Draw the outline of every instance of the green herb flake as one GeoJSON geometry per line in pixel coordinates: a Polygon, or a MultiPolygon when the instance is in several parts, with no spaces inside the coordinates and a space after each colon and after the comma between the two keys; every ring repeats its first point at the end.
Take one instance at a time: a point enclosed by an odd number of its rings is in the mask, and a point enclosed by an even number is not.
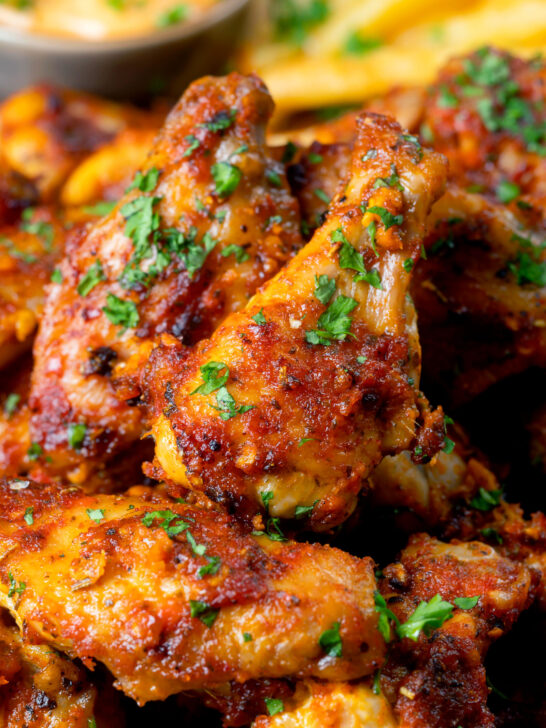
{"type": "Polygon", "coordinates": [[[188,7],[184,4],[180,4],[171,8],[159,15],[156,21],[156,26],[160,28],[166,28],[184,21],[188,16],[188,7]]]}
{"type": "Polygon", "coordinates": [[[259,312],[250,318],[257,324],[261,326],[265,325],[267,323],[265,317],[263,313],[263,308],[261,308],[259,312]]]}
{"type": "Polygon", "coordinates": [[[461,609],[465,610],[469,610],[476,606],[479,600],[479,596],[472,597],[458,597],[453,600],[455,606],[461,609]]]}
{"type": "Polygon", "coordinates": [[[340,622],[335,622],[330,629],[322,633],[319,639],[319,644],[325,653],[329,656],[338,658],[342,658],[343,646],[342,639],[340,633],[340,622]]]}
{"type": "Polygon", "coordinates": [[[31,526],[34,522],[34,514],[33,516],[34,508],[32,507],[27,507],[25,510],[23,518],[27,525],[31,526]]]}
{"type": "Polygon", "coordinates": [[[86,273],[78,284],[77,291],[80,296],[85,297],[102,281],[106,280],[106,277],[103,271],[102,265],[100,260],[96,260],[88,269],[86,273]]]}
{"type": "Polygon", "coordinates": [[[273,716],[284,711],[284,704],[282,700],[277,698],[265,698],[265,702],[267,710],[269,716],[273,716]]]}
{"type": "Polygon", "coordinates": [[[373,148],[370,148],[362,157],[362,161],[369,161],[374,159],[377,158],[377,153],[378,155],[377,149],[373,148]]]}
{"type": "Polygon", "coordinates": [[[255,405],[243,405],[237,406],[234,399],[225,386],[221,386],[216,393],[216,398],[217,406],[211,405],[214,409],[218,411],[221,419],[226,421],[238,415],[254,409],[255,405]]]}
{"type": "Polygon", "coordinates": [[[157,525],[172,539],[189,528],[189,523],[176,513],[168,509],[167,510],[147,512],[142,518],[142,522],[147,528],[151,528],[157,520],[157,525]]]}
{"type": "Polygon", "coordinates": [[[115,207],[117,203],[114,201],[100,201],[92,205],[84,206],[83,210],[87,214],[93,216],[99,217],[103,217],[109,214],[115,207]]]}
{"type": "Polygon", "coordinates": [[[8,598],[12,598],[16,593],[20,596],[22,595],[26,588],[26,582],[21,582],[17,583],[11,571],[8,574],[10,585],[8,593],[8,598]]]}
{"type": "Polygon", "coordinates": [[[362,56],[382,46],[383,42],[381,39],[365,37],[353,30],[348,36],[343,47],[343,52],[347,55],[351,55],[362,56]]]}
{"type": "Polygon", "coordinates": [[[326,274],[322,274],[318,278],[315,274],[315,286],[314,295],[322,304],[326,305],[330,300],[334,294],[336,289],[336,284],[335,279],[329,278],[326,274]]]}
{"type": "Polygon", "coordinates": [[[515,200],[521,193],[520,187],[515,183],[509,180],[502,180],[498,185],[496,191],[497,197],[501,203],[508,204],[515,200]]]}
{"type": "Polygon", "coordinates": [[[320,317],[317,323],[317,329],[306,331],[305,337],[307,342],[311,344],[329,346],[333,340],[344,341],[348,336],[352,336],[350,331],[352,320],[349,315],[358,305],[358,301],[342,294],[340,294],[320,317]]]}
{"type": "Polygon", "coordinates": [[[205,602],[196,600],[190,600],[190,611],[191,617],[196,617],[210,629],[216,620],[220,610],[213,608],[205,602]]]}
{"type": "MultiPolygon", "coordinates": [[[[308,517],[313,511],[315,507],[319,501],[318,499],[313,502],[313,504],[309,506],[299,506],[301,505],[296,506],[294,513],[294,517],[297,521],[308,517]]],[[[313,437],[308,439],[314,439],[313,437]]]]}
{"type": "Polygon", "coordinates": [[[99,525],[104,518],[104,510],[99,508],[95,509],[91,509],[87,508],[86,512],[89,518],[99,525]]]}
{"type": "Polygon", "coordinates": [[[191,395],[196,394],[208,395],[215,391],[220,389],[228,381],[229,375],[229,368],[225,363],[212,361],[200,367],[203,383],[190,393],[191,395]]]}
{"type": "Polygon", "coordinates": [[[249,259],[250,257],[244,247],[239,245],[234,244],[230,244],[224,248],[221,252],[222,257],[227,257],[231,255],[234,255],[237,263],[242,263],[249,259]]]}
{"type": "Polygon", "coordinates": [[[387,231],[390,227],[402,225],[404,218],[402,214],[394,215],[385,208],[380,206],[374,206],[367,208],[362,208],[363,214],[368,213],[375,214],[379,216],[384,226],[387,231]]]}
{"type": "Polygon", "coordinates": [[[252,641],[253,639],[252,635],[248,632],[243,632],[243,641],[246,643],[252,641]]]}
{"type": "Polygon", "coordinates": [[[227,162],[223,161],[215,164],[211,168],[211,172],[215,185],[215,190],[217,195],[222,198],[227,197],[233,193],[241,181],[242,173],[238,167],[227,162]]]}
{"type": "Polygon", "coordinates": [[[136,306],[134,302],[129,300],[124,300],[119,298],[113,294],[108,293],[107,297],[106,306],[101,308],[109,320],[115,325],[121,325],[124,330],[128,328],[135,328],[139,322],[139,314],[136,306]]]}
{"type": "Polygon", "coordinates": [[[9,420],[13,414],[14,414],[21,399],[21,395],[17,393],[10,393],[6,398],[4,405],[4,413],[7,419],[9,420]]]}
{"type": "Polygon", "coordinates": [[[43,453],[43,449],[37,442],[32,442],[27,451],[27,456],[29,460],[34,461],[38,460],[43,453]]]}
{"type": "Polygon", "coordinates": [[[224,110],[217,112],[211,120],[198,125],[211,131],[215,133],[226,130],[232,126],[237,114],[237,109],[233,108],[228,112],[224,110]]]}
{"type": "Polygon", "coordinates": [[[502,490],[487,490],[482,487],[480,487],[477,495],[472,498],[470,502],[470,506],[478,510],[485,512],[489,511],[498,506],[502,497],[502,490]]]}
{"type": "Polygon", "coordinates": [[[404,260],[403,265],[404,270],[409,274],[412,270],[414,266],[414,261],[410,258],[408,258],[404,260]]]}
{"type": "Polygon", "coordinates": [[[313,192],[315,196],[327,205],[329,205],[330,201],[330,199],[326,193],[322,190],[322,189],[318,188],[313,190],[313,192]]]}
{"type": "Polygon", "coordinates": [[[60,269],[59,268],[55,268],[52,273],[50,279],[51,283],[61,284],[63,281],[63,277],[60,269]]]}
{"type": "Polygon", "coordinates": [[[181,157],[185,158],[189,157],[194,151],[200,147],[201,143],[195,135],[191,134],[185,137],[185,139],[189,145],[181,157]]]}
{"type": "Polygon", "coordinates": [[[200,579],[207,575],[214,575],[218,572],[221,567],[221,559],[216,556],[211,556],[207,555],[206,558],[208,562],[206,565],[202,566],[198,569],[197,574],[198,578],[200,579]]]}
{"type": "Polygon", "coordinates": [[[398,189],[400,192],[404,190],[394,164],[391,164],[391,174],[387,177],[381,178],[377,178],[373,184],[372,189],[375,189],[383,187],[392,188],[398,189]]]}
{"type": "Polygon", "coordinates": [[[281,178],[277,172],[272,169],[266,169],[265,174],[266,180],[273,186],[278,188],[282,187],[282,182],[281,178]]]}
{"type": "Polygon", "coordinates": [[[75,450],[79,450],[82,448],[87,432],[87,428],[85,424],[81,423],[72,423],[68,425],[68,441],[69,447],[75,450]]]}
{"type": "Polygon", "coordinates": [[[430,637],[432,631],[442,626],[444,622],[451,618],[453,610],[453,605],[443,600],[439,594],[436,594],[429,602],[421,601],[413,613],[406,622],[397,626],[397,633],[400,638],[407,638],[416,642],[421,632],[430,637]]]}
{"type": "Polygon", "coordinates": [[[152,192],[157,185],[160,173],[156,167],[152,167],[144,174],[140,171],[136,172],[135,176],[126,191],[129,192],[136,189],[146,193],[152,192]]]}
{"type": "Polygon", "coordinates": [[[317,153],[313,152],[309,152],[308,157],[307,156],[308,160],[311,164],[319,164],[323,162],[323,156],[317,153]]]}

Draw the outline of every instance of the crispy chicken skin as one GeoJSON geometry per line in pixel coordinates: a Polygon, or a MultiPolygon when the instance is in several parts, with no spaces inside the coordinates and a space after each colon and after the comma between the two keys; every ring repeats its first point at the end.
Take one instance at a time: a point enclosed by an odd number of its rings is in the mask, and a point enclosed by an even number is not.
{"type": "Polygon", "coordinates": [[[70,477],[82,483],[94,462],[110,457],[142,435],[141,410],[136,405],[139,393],[133,374],[147,357],[153,335],[169,331],[189,344],[209,334],[227,314],[242,307],[261,283],[273,275],[300,245],[299,218],[296,202],[289,192],[282,165],[270,158],[264,145],[265,127],[274,105],[260,80],[234,74],[222,79],[206,78],[193,84],[170,115],[133,189],[127,192],[113,212],[94,227],[84,240],[69,250],[61,267],[64,281],[50,288],[43,324],[35,346],[35,365],[31,398],[33,438],[52,460],[51,470],[72,471],[70,477]],[[77,450],[70,447],[69,425],[85,425],[85,438],[77,450]],[[118,386],[117,394],[110,378],[113,369],[118,386]]]}
{"type": "Polygon", "coordinates": [[[225,514],[176,503],[157,494],[87,496],[75,488],[41,487],[26,480],[4,481],[0,488],[0,572],[2,601],[10,608],[28,641],[44,641],[74,657],[102,661],[116,677],[118,686],[141,703],[185,690],[210,690],[230,680],[241,681],[262,677],[311,676],[335,680],[356,678],[373,672],[382,662],[384,651],[373,606],[374,574],[371,559],[359,559],[327,546],[302,544],[246,535],[225,514]],[[339,630],[344,650],[340,658],[327,655],[318,640],[330,629],[339,630]],[[25,522],[25,514],[32,513],[32,525],[25,522]]]}
{"type": "Polygon", "coordinates": [[[44,85],[28,88],[6,99],[0,107],[0,168],[3,177],[10,174],[31,184],[36,191],[37,199],[43,202],[55,201],[59,189],[72,171],[86,156],[113,139],[116,134],[126,128],[156,128],[159,124],[160,115],[140,111],[127,105],[116,104],[90,95],[44,85]]]}
{"type": "Polygon", "coordinates": [[[97,728],[121,727],[125,724],[119,711],[108,711],[116,719],[115,723],[103,718],[96,712],[97,690],[90,682],[83,668],[78,666],[47,645],[34,645],[22,642],[18,627],[8,625],[4,615],[0,619],[0,725],[4,728],[54,728],[59,725],[65,728],[89,728],[94,718],[97,728]]]}
{"type": "Polygon", "coordinates": [[[437,594],[453,605],[456,598],[479,596],[477,604],[470,609],[454,608],[453,616],[427,636],[422,630],[416,643],[408,638],[393,643],[387,665],[382,670],[382,690],[395,709],[401,728],[439,728],[462,725],[472,728],[491,728],[496,724],[487,706],[488,689],[483,661],[489,645],[512,627],[521,612],[529,606],[534,596],[536,574],[524,566],[502,557],[492,547],[479,542],[443,544],[424,533],[411,538],[399,561],[384,569],[380,590],[388,605],[403,624],[422,601],[429,601],[437,594]]]}
{"type": "Polygon", "coordinates": [[[546,97],[546,66],[543,59],[524,60],[493,48],[483,48],[467,56],[453,59],[440,72],[437,82],[430,87],[421,129],[434,148],[446,155],[450,164],[450,177],[464,188],[469,186],[488,195],[498,196],[503,203],[502,184],[507,181],[517,184],[521,192],[509,203],[517,210],[517,200],[529,198],[543,205],[546,193],[546,175],[544,115],[543,105],[546,97]]]}
{"type": "Polygon", "coordinates": [[[420,355],[411,303],[405,299],[411,275],[406,260],[417,260],[429,207],[442,191],[445,169],[443,159],[407,141],[397,123],[369,114],[359,119],[359,139],[355,148],[351,174],[343,194],[334,199],[325,222],[302,252],[253,298],[244,311],[229,318],[210,338],[188,353],[171,339],[153,353],[146,377],[152,411],[157,461],[174,484],[205,492],[209,497],[247,513],[256,512],[266,497],[272,516],[295,517],[297,507],[307,509],[309,527],[323,529],[337,524],[351,513],[365,478],[384,455],[415,445],[422,454],[430,456],[444,443],[441,413],[425,416],[427,425],[419,431],[419,445],[414,440],[420,409],[427,409],[418,389],[420,355]],[[328,328],[338,305],[347,305],[344,329],[328,338],[328,328]],[[197,392],[212,361],[223,386],[197,392]],[[405,191],[375,183],[378,179],[391,176],[395,167],[405,191]],[[359,279],[356,268],[376,276],[375,286],[359,279]],[[326,298],[316,288],[318,284],[331,286],[326,298]]]}
{"type": "Polygon", "coordinates": [[[369,686],[361,684],[339,683],[334,682],[324,683],[309,680],[299,683],[294,696],[284,702],[284,710],[272,716],[264,715],[258,717],[252,724],[252,728],[396,728],[398,723],[393,716],[390,707],[383,696],[374,694],[369,686]]]}

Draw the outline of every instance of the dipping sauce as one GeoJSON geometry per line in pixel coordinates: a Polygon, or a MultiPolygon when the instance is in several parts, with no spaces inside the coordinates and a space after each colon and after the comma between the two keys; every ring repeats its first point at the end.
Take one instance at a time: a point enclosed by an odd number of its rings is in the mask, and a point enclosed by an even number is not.
{"type": "Polygon", "coordinates": [[[196,19],[212,6],[222,0],[187,0],[180,2],[173,0],[0,0],[0,26],[7,26],[41,34],[76,37],[92,41],[129,37],[141,35],[196,19]]]}

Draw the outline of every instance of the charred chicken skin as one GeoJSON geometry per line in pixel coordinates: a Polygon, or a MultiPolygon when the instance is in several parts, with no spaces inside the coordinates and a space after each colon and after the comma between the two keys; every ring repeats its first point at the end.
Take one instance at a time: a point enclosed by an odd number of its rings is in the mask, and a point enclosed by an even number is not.
{"type": "Polygon", "coordinates": [[[443,186],[445,167],[442,157],[424,150],[395,123],[370,114],[359,119],[359,138],[354,150],[351,173],[344,190],[333,201],[324,224],[301,253],[251,300],[245,310],[228,318],[209,341],[203,341],[190,353],[171,338],[152,354],[147,378],[157,461],[173,484],[199,491],[241,513],[252,514],[265,505],[273,517],[294,518],[306,513],[309,526],[321,529],[338,524],[351,513],[365,478],[384,455],[416,445],[418,455],[432,456],[443,444],[443,421],[440,413],[429,414],[418,390],[420,353],[411,302],[406,299],[413,264],[418,258],[427,215],[443,186]],[[398,182],[394,187],[383,181],[394,174],[398,182]],[[415,433],[423,410],[425,426],[415,433]]]}

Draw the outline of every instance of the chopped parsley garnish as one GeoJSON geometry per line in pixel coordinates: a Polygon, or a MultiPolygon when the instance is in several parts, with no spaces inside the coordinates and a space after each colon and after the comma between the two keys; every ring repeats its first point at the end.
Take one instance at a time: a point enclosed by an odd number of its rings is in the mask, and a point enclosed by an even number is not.
{"type": "Polygon", "coordinates": [[[227,197],[235,191],[242,177],[242,173],[238,167],[225,161],[214,164],[211,168],[211,172],[215,183],[215,190],[217,195],[222,198],[227,197]]]}
{"type": "Polygon", "coordinates": [[[288,164],[292,161],[298,150],[298,148],[292,141],[288,141],[283,152],[282,160],[281,160],[283,164],[288,164]]]}
{"type": "Polygon", "coordinates": [[[34,214],[34,208],[26,208],[22,214],[22,221],[20,225],[20,229],[30,234],[32,234],[42,239],[44,246],[47,251],[51,251],[54,240],[54,229],[51,224],[43,221],[31,221],[34,214]]]}
{"type": "Polygon", "coordinates": [[[86,206],[85,205],[83,209],[86,214],[95,216],[102,217],[107,215],[113,210],[117,203],[114,201],[100,201],[92,205],[86,206]]]}
{"type": "Polygon", "coordinates": [[[357,362],[360,364],[364,364],[367,360],[367,356],[364,356],[361,355],[357,356],[357,362]]]}
{"type": "Polygon", "coordinates": [[[55,268],[52,273],[50,278],[51,282],[59,284],[61,284],[63,280],[62,274],[60,269],[59,268],[55,268]]]}
{"type": "Polygon", "coordinates": [[[251,634],[247,632],[243,632],[243,641],[245,642],[249,642],[253,640],[252,636],[251,634]]]}
{"type": "Polygon", "coordinates": [[[238,415],[254,409],[254,405],[243,405],[237,406],[234,399],[225,386],[221,386],[216,393],[217,406],[211,405],[215,410],[219,411],[219,415],[222,420],[226,421],[238,415]]]}
{"type": "Polygon", "coordinates": [[[29,460],[34,461],[38,460],[43,453],[43,449],[37,442],[32,442],[27,451],[27,456],[29,460]]]}
{"type": "MultiPolygon", "coordinates": [[[[207,575],[215,575],[219,570],[221,566],[221,561],[219,557],[206,555],[205,557],[209,563],[199,568],[197,574],[198,578],[202,578],[207,575]]],[[[189,534],[189,530],[187,533],[189,534]]]]}
{"type": "Polygon", "coordinates": [[[195,600],[190,600],[190,611],[191,617],[196,617],[201,621],[210,629],[216,620],[219,613],[219,609],[216,609],[204,602],[195,600]]]}
{"type": "Polygon", "coordinates": [[[361,206],[362,214],[368,213],[375,214],[379,216],[386,230],[394,226],[400,226],[403,222],[404,219],[402,214],[394,215],[385,208],[380,206],[374,206],[367,208],[361,206]]]}
{"type": "Polygon", "coordinates": [[[314,195],[323,202],[327,205],[329,205],[330,201],[330,199],[326,193],[325,193],[321,188],[314,189],[314,195]]]}
{"type": "Polygon", "coordinates": [[[377,178],[374,183],[372,189],[376,189],[382,187],[396,188],[401,191],[404,189],[400,182],[400,179],[397,172],[394,164],[391,164],[391,174],[387,177],[381,178],[377,178]]]}
{"type": "Polygon", "coordinates": [[[377,669],[374,674],[373,680],[372,691],[374,695],[380,695],[381,693],[381,685],[380,681],[381,677],[381,670],[377,669]]]}
{"type": "Polygon", "coordinates": [[[450,454],[455,448],[455,444],[447,435],[447,426],[454,423],[453,418],[446,416],[444,416],[444,435],[445,433],[443,450],[446,454],[450,454]]]}
{"type": "Polygon", "coordinates": [[[180,4],[171,8],[159,15],[156,21],[157,27],[162,28],[168,27],[179,23],[185,20],[188,15],[188,7],[184,4],[180,4]]]}
{"type": "Polygon", "coordinates": [[[270,517],[269,512],[269,504],[274,497],[273,491],[266,491],[261,493],[261,497],[267,516],[265,531],[253,531],[251,535],[258,536],[267,536],[274,541],[283,542],[287,540],[281,530],[279,525],[280,519],[277,517],[270,517]]]}
{"type": "Polygon", "coordinates": [[[412,270],[414,266],[414,261],[410,258],[408,258],[404,260],[403,265],[404,270],[409,274],[412,270]]]}
{"type": "Polygon", "coordinates": [[[284,704],[282,700],[277,698],[265,698],[265,702],[266,706],[269,716],[273,716],[284,711],[284,704]]]}
{"type": "Polygon", "coordinates": [[[282,187],[282,181],[279,175],[275,170],[271,169],[267,169],[265,172],[265,177],[269,183],[276,187],[282,187]]]}
{"type": "Polygon", "coordinates": [[[221,388],[227,381],[229,377],[229,368],[225,363],[212,361],[200,367],[203,383],[189,394],[198,394],[207,395],[221,388]]]}
{"type": "MultiPolygon", "coordinates": [[[[357,274],[354,278],[355,281],[364,281],[378,289],[382,289],[382,285],[379,271],[376,269],[367,270],[364,263],[363,255],[356,250],[349,242],[343,233],[340,227],[331,236],[333,242],[342,242],[339,251],[339,263],[341,268],[356,270],[357,274]]],[[[375,229],[371,232],[375,233],[375,229]]]]}
{"type": "Polygon", "coordinates": [[[191,134],[185,137],[185,140],[190,144],[182,156],[185,158],[189,157],[199,147],[201,143],[195,135],[191,134]]]}
{"type": "Polygon", "coordinates": [[[480,534],[485,538],[491,539],[496,541],[500,546],[504,541],[502,537],[496,529],[491,527],[488,527],[481,529],[480,534]]]}
{"type": "Polygon", "coordinates": [[[212,238],[210,231],[204,234],[200,245],[196,241],[198,229],[192,226],[188,233],[184,234],[176,229],[169,229],[164,232],[165,240],[168,250],[180,257],[183,261],[190,278],[192,278],[195,272],[202,268],[209,254],[215,247],[218,241],[212,238]]]}
{"type": "Polygon", "coordinates": [[[342,655],[343,646],[342,639],[340,635],[340,622],[335,622],[330,629],[322,633],[319,639],[319,644],[323,650],[328,656],[340,658],[342,655]]]}
{"type": "Polygon", "coordinates": [[[344,45],[343,51],[347,55],[363,55],[377,49],[383,45],[383,41],[376,38],[369,38],[361,36],[357,31],[353,31],[349,35],[344,45]]]}
{"type": "Polygon", "coordinates": [[[87,428],[85,424],[81,423],[72,423],[68,425],[68,441],[69,447],[75,450],[79,450],[83,445],[87,432],[87,428]]]}
{"type": "Polygon", "coordinates": [[[249,255],[243,246],[234,244],[230,244],[224,248],[221,252],[222,257],[227,257],[233,254],[235,257],[237,263],[241,263],[249,259],[249,255]]]}
{"type": "Polygon", "coordinates": [[[34,508],[32,507],[27,507],[25,510],[23,517],[28,526],[33,525],[34,521],[34,514],[33,516],[34,508]]]}
{"type": "Polygon", "coordinates": [[[453,610],[453,605],[443,600],[439,594],[436,594],[429,602],[421,601],[413,613],[406,622],[396,627],[398,635],[401,639],[405,637],[417,642],[421,630],[427,637],[436,629],[442,626],[444,622],[451,618],[453,610]]]}
{"type": "Polygon", "coordinates": [[[157,185],[160,173],[158,169],[153,167],[144,174],[141,171],[137,171],[130,185],[125,192],[128,192],[137,189],[143,192],[148,193],[153,191],[157,185]]]}
{"type": "Polygon", "coordinates": [[[308,157],[307,156],[308,160],[311,164],[318,164],[322,162],[323,160],[323,156],[317,153],[313,152],[309,152],[308,157]]]}
{"type": "Polygon", "coordinates": [[[22,595],[26,588],[26,582],[21,582],[17,583],[17,582],[10,571],[8,574],[10,585],[8,593],[8,597],[11,598],[17,593],[19,596],[22,595]]]}
{"type": "Polygon", "coordinates": [[[441,86],[439,90],[438,99],[437,105],[441,108],[456,108],[459,104],[458,97],[445,86],[441,86]]]}
{"type": "Polygon", "coordinates": [[[128,328],[133,328],[137,326],[139,322],[139,316],[137,308],[133,301],[125,300],[119,298],[113,294],[108,293],[107,297],[106,306],[101,308],[109,320],[115,325],[121,325],[124,330],[128,328]]]}
{"type": "Polygon", "coordinates": [[[253,321],[257,324],[262,326],[266,324],[267,323],[265,317],[263,313],[263,309],[262,307],[258,313],[251,317],[253,321]]]}
{"type": "Polygon", "coordinates": [[[86,512],[89,518],[99,525],[104,518],[104,510],[99,508],[95,509],[91,509],[87,508],[86,512]]]}
{"type": "Polygon", "coordinates": [[[102,265],[100,260],[96,260],[88,269],[86,273],[78,284],[77,291],[80,296],[85,297],[90,293],[93,288],[97,286],[100,281],[106,280],[106,277],[103,271],[102,265]]]}
{"type": "Polygon", "coordinates": [[[21,395],[16,393],[10,393],[6,398],[4,405],[4,413],[7,419],[10,419],[16,410],[21,398],[21,395]]]}
{"type": "Polygon", "coordinates": [[[198,544],[195,539],[191,532],[188,529],[186,532],[186,538],[191,548],[194,555],[199,556],[203,556],[208,548],[203,544],[198,544]]]}
{"type": "Polygon", "coordinates": [[[479,596],[472,597],[458,597],[453,600],[455,605],[460,609],[467,610],[471,609],[476,606],[479,600],[479,596]]]}
{"type": "Polygon", "coordinates": [[[508,267],[516,279],[518,285],[532,284],[541,287],[546,286],[546,261],[536,261],[530,253],[519,250],[515,259],[508,263],[508,267]]]}
{"type": "Polygon", "coordinates": [[[336,284],[335,279],[329,278],[326,274],[322,274],[318,278],[315,274],[315,286],[314,295],[321,303],[325,305],[329,302],[336,290],[336,284]]]}
{"type": "Polygon", "coordinates": [[[470,501],[470,506],[481,511],[486,512],[494,508],[499,505],[502,495],[502,489],[494,490],[487,490],[480,486],[477,496],[476,494],[470,501]]]}
{"type": "Polygon", "coordinates": [[[519,186],[515,183],[508,180],[502,180],[497,187],[496,192],[499,201],[505,204],[508,204],[514,200],[520,195],[521,191],[519,186]]]}
{"type": "Polygon", "coordinates": [[[329,346],[333,340],[344,341],[348,336],[352,335],[350,331],[352,320],[349,315],[358,305],[358,301],[342,294],[340,294],[320,317],[317,323],[317,329],[306,331],[305,337],[307,342],[311,344],[320,344],[325,346],[329,346]]]}
{"type": "MultiPolygon", "coordinates": [[[[401,639],[406,638],[416,641],[421,631],[428,637],[436,629],[442,626],[446,621],[452,617],[453,605],[443,600],[438,593],[429,601],[421,601],[415,610],[404,623],[400,623],[399,619],[389,608],[383,596],[377,590],[374,594],[375,604],[375,611],[379,614],[378,629],[387,644],[392,638],[391,621],[394,622],[396,635],[401,639]]],[[[465,598],[456,598],[466,603],[465,598]]]]}
{"type": "Polygon", "coordinates": [[[224,131],[231,127],[237,114],[237,109],[234,108],[229,112],[222,110],[216,113],[210,121],[201,123],[198,126],[208,129],[210,131],[215,132],[224,131]]]}
{"type": "Polygon", "coordinates": [[[161,511],[155,511],[147,513],[143,516],[142,521],[147,528],[151,528],[156,520],[158,521],[157,525],[165,531],[169,538],[173,539],[178,535],[188,529],[190,524],[186,521],[178,514],[170,510],[163,510],[161,511]]]}
{"type": "MultiPolygon", "coordinates": [[[[308,517],[312,512],[319,501],[317,498],[312,505],[308,506],[299,506],[301,505],[296,506],[294,513],[294,519],[299,520],[308,517]]],[[[312,440],[315,438],[308,438],[308,440],[312,440]]],[[[301,444],[301,439],[299,444],[301,444]]]]}

